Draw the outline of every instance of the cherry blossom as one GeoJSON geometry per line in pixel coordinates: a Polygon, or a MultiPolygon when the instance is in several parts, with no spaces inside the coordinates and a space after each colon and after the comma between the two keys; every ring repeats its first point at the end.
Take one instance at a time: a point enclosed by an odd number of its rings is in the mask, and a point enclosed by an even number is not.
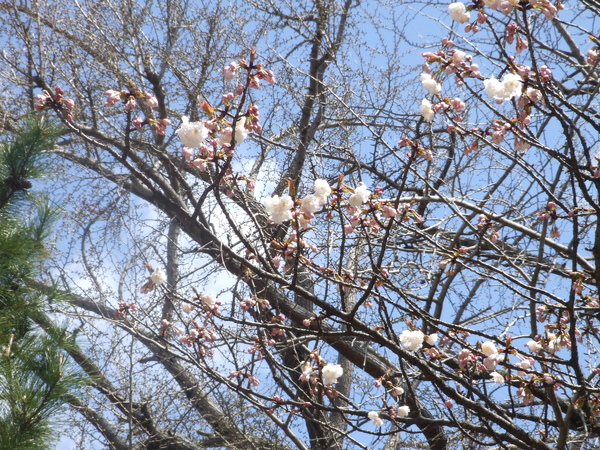
{"type": "Polygon", "coordinates": [[[334,384],[338,382],[338,378],[343,375],[343,368],[340,366],[342,365],[329,363],[323,367],[321,373],[322,371],[322,380],[324,385],[330,385],[334,384]]]}
{"type": "Polygon", "coordinates": [[[430,94],[435,95],[441,93],[441,86],[430,74],[426,73],[421,73],[420,78],[422,85],[430,94]]]}
{"type": "Polygon", "coordinates": [[[147,92],[144,95],[145,99],[144,100],[145,105],[151,108],[155,108],[159,106],[159,104],[157,98],[151,94],[147,92]]]}
{"type": "Polygon", "coordinates": [[[332,193],[332,189],[329,185],[327,181],[323,179],[316,179],[314,182],[314,186],[315,194],[320,200],[322,205],[326,203],[327,199],[332,193]]]}
{"type": "Polygon", "coordinates": [[[425,121],[431,121],[433,120],[435,115],[434,111],[432,107],[432,103],[428,100],[427,99],[423,99],[420,106],[420,112],[425,121]]]}
{"type": "Polygon", "coordinates": [[[186,116],[182,116],[182,122],[179,128],[175,132],[180,138],[182,145],[191,148],[199,148],[204,142],[204,141],[208,136],[209,132],[204,123],[200,121],[194,122],[190,122],[186,116]]]}
{"type": "Polygon", "coordinates": [[[362,204],[367,202],[371,194],[371,191],[367,189],[366,185],[364,183],[360,183],[354,190],[354,193],[350,197],[348,201],[350,206],[357,207],[361,206],[362,204]]]}
{"type": "Polygon", "coordinates": [[[524,345],[526,345],[530,352],[535,353],[537,353],[543,348],[541,344],[540,343],[533,340],[529,341],[524,345]]]}
{"type": "Polygon", "coordinates": [[[404,390],[403,388],[399,386],[396,386],[391,389],[390,394],[394,397],[398,397],[404,394],[404,390]]]}
{"type": "Polygon", "coordinates": [[[424,338],[425,337],[423,332],[419,330],[413,330],[415,331],[408,330],[404,330],[400,336],[400,342],[407,350],[414,351],[421,349],[423,344],[424,338]]]}
{"type": "Polygon", "coordinates": [[[432,346],[436,344],[439,338],[438,334],[434,333],[425,337],[425,342],[430,345],[432,346]]]}
{"type": "Polygon", "coordinates": [[[372,421],[375,426],[382,426],[384,423],[382,419],[380,417],[378,412],[376,411],[370,411],[368,414],[368,418],[372,421]]]}
{"type": "Polygon", "coordinates": [[[491,377],[493,382],[497,384],[503,384],[504,382],[504,377],[499,373],[495,371],[489,374],[491,377]]]}
{"type": "Polygon", "coordinates": [[[108,107],[113,106],[116,102],[121,100],[121,91],[112,90],[108,90],[104,92],[104,94],[107,98],[105,102],[105,106],[108,107]]]}
{"type": "Polygon", "coordinates": [[[410,407],[406,405],[398,407],[397,412],[397,416],[401,418],[407,417],[409,415],[410,411],[410,407]]]}
{"type": "Polygon", "coordinates": [[[490,356],[498,353],[497,349],[494,343],[490,341],[489,341],[482,343],[481,349],[482,353],[486,356],[490,356]]]}
{"type": "Polygon", "coordinates": [[[291,210],[295,204],[289,195],[284,195],[280,197],[277,195],[272,196],[264,199],[263,203],[270,218],[274,223],[279,224],[292,219],[292,214],[291,210]]]}
{"type": "Polygon", "coordinates": [[[461,2],[451,3],[448,7],[448,12],[451,19],[460,23],[464,23],[470,20],[470,14],[471,13],[467,12],[465,4],[461,2]]]}
{"type": "Polygon", "coordinates": [[[159,268],[155,268],[150,277],[155,286],[158,286],[166,282],[167,278],[165,273],[162,268],[158,267],[159,268]]]}
{"type": "Polygon", "coordinates": [[[520,97],[522,86],[522,78],[517,74],[509,73],[506,74],[501,82],[495,78],[490,78],[484,81],[485,93],[491,98],[499,100],[509,100],[515,97],[520,97]]]}
{"type": "Polygon", "coordinates": [[[302,369],[302,373],[300,377],[300,381],[309,381],[310,377],[313,372],[313,368],[311,362],[307,362],[303,364],[302,369]]]}
{"type": "Polygon", "coordinates": [[[321,206],[321,198],[314,194],[310,194],[302,199],[301,206],[301,210],[309,214],[312,214],[319,210],[321,206]]]}
{"type": "Polygon", "coordinates": [[[230,64],[226,66],[223,70],[223,75],[225,79],[225,80],[229,81],[233,79],[235,77],[240,66],[239,64],[235,62],[231,62],[230,64]]]}

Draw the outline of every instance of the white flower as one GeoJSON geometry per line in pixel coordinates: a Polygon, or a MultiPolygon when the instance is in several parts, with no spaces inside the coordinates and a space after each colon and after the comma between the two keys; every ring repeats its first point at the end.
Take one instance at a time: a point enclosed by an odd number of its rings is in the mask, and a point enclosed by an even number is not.
{"type": "Polygon", "coordinates": [[[415,351],[421,349],[424,339],[424,333],[419,330],[412,331],[408,330],[404,330],[400,336],[400,341],[403,346],[408,350],[415,351]]]}
{"type": "Polygon", "coordinates": [[[223,73],[225,80],[229,81],[233,79],[235,76],[239,68],[239,64],[235,62],[231,62],[230,64],[223,69],[223,73]]]}
{"type": "Polygon", "coordinates": [[[484,90],[490,98],[493,98],[499,100],[509,100],[514,97],[518,97],[521,95],[522,81],[521,77],[517,74],[507,73],[501,82],[493,77],[487,80],[484,80],[484,90]]]}
{"type": "Polygon", "coordinates": [[[152,282],[156,286],[158,286],[166,282],[166,275],[162,268],[159,267],[154,270],[150,277],[152,282]]]}
{"type": "Polygon", "coordinates": [[[206,295],[202,295],[201,297],[201,301],[204,306],[209,307],[213,306],[216,302],[216,296],[213,294],[210,294],[206,295]]]}
{"type": "Polygon", "coordinates": [[[396,386],[391,389],[390,393],[393,397],[397,397],[401,396],[404,392],[404,390],[403,388],[399,386],[396,386]]]}
{"type": "Polygon", "coordinates": [[[522,83],[522,78],[517,74],[511,73],[507,73],[504,77],[502,83],[507,96],[510,98],[514,97],[518,97],[521,95],[522,83]]]}
{"type": "Polygon", "coordinates": [[[358,207],[367,201],[371,195],[371,191],[367,189],[366,184],[360,183],[354,190],[354,194],[350,195],[349,202],[350,206],[358,207]]]}
{"type": "Polygon", "coordinates": [[[343,373],[343,368],[338,364],[333,364],[329,363],[323,367],[322,372],[322,380],[324,385],[329,385],[337,383],[339,377],[341,377],[343,373]]]}
{"type": "Polygon", "coordinates": [[[327,181],[323,179],[316,179],[314,185],[315,195],[321,199],[321,205],[325,204],[328,196],[332,194],[332,190],[327,181]]]}
{"type": "Polygon", "coordinates": [[[461,2],[451,3],[448,7],[448,12],[452,20],[456,21],[460,23],[466,23],[470,18],[470,13],[466,11],[466,6],[461,2]]]}
{"type": "Polygon", "coordinates": [[[441,93],[441,86],[429,73],[423,73],[419,76],[423,87],[431,94],[435,95],[441,93]]]}
{"type": "Polygon", "coordinates": [[[482,343],[481,349],[482,353],[486,356],[489,357],[493,355],[498,353],[496,347],[494,343],[490,341],[489,341],[482,343]]]}
{"type": "Polygon", "coordinates": [[[497,384],[501,384],[504,383],[504,377],[499,373],[495,371],[493,372],[491,372],[490,375],[492,378],[493,382],[497,384]]]}
{"type": "Polygon", "coordinates": [[[432,108],[432,104],[429,100],[425,99],[423,99],[420,106],[420,112],[423,118],[427,121],[432,121],[434,117],[435,114],[432,108]]]}
{"type": "Polygon", "coordinates": [[[382,419],[380,417],[378,412],[376,411],[370,411],[368,414],[368,418],[372,421],[375,426],[382,426],[384,423],[382,419]]]}
{"type": "Polygon", "coordinates": [[[503,96],[503,92],[504,88],[503,84],[497,79],[492,77],[484,81],[484,90],[490,98],[499,98],[503,96]]]}
{"type": "Polygon", "coordinates": [[[526,93],[527,97],[534,103],[540,101],[542,98],[542,93],[537,89],[533,88],[529,87],[531,88],[527,88],[526,93]]]}
{"type": "Polygon", "coordinates": [[[527,342],[526,345],[530,351],[534,353],[538,353],[542,348],[542,345],[537,342],[533,340],[531,340],[527,342]]]}
{"type": "Polygon", "coordinates": [[[236,144],[240,143],[248,136],[249,132],[245,127],[246,119],[245,117],[241,117],[237,120],[236,124],[235,135],[235,140],[236,144]]]}
{"type": "Polygon", "coordinates": [[[310,362],[307,362],[303,364],[302,369],[302,374],[300,377],[300,381],[308,381],[313,371],[313,370],[312,366],[310,362]]]}
{"type": "Polygon", "coordinates": [[[190,122],[186,116],[183,116],[181,125],[175,132],[179,137],[183,146],[190,148],[198,148],[202,145],[204,140],[208,137],[209,131],[201,121],[195,122],[190,122]]]}
{"type": "Polygon", "coordinates": [[[483,363],[484,367],[489,370],[495,370],[497,364],[499,360],[499,354],[495,353],[491,355],[485,358],[484,357],[483,363]]]}
{"type": "Polygon", "coordinates": [[[284,195],[280,197],[276,195],[272,197],[265,198],[263,202],[265,206],[267,213],[271,216],[271,220],[275,223],[280,224],[288,220],[292,220],[292,215],[291,210],[294,205],[293,201],[289,195],[284,195]]]}
{"type": "Polygon", "coordinates": [[[433,334],[428,335],[425,340],[427,343],[428,344],[432,346],[436,344],[439,338],[438,334],[437,333],[433,333],[433,334]]]}
{"type": "Polygon", "coordinates": [[[453,54],[453,59],[454,63],[459,63],[465,59],[466,54],[464,51],[456,49],[453,54]]]}
{"type": "Polygon", "coordinates": [[[316,195],[310,194],[302,199],[302,210],[307,213],[311,214],[317,211],[321,207],[321,203],[320,198],[316,195]]]}
{"type": "Polygon", "coordinates": [[[182,309],[184,313],[189,314],[195,309],[194,305],[193,305],[189,303],[185,303],[182,305],[182,309]]]}
{"type": "Polygon", "coordinates": [[[403,418],[408,416],[410,412],[410,410],[409,406],[405,405],[397,408],[397,417],[403,418]]]}

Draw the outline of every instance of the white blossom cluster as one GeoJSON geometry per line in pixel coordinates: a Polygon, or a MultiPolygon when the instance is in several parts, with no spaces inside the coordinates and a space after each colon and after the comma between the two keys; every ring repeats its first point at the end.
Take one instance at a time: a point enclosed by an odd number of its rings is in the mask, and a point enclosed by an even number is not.
{"type": "Polygon", "coordinates": [[[484,81],[485,91],[489,97],[498,100],[509,100],[514,97],[518,97],[521,95],[522,85],[522,78],[517,74],[509,73],[504,76],[502,82],[493,77],[484,81]]]}
{"type": "Polygon", "coordinates": [[[269,214],[270,218],[274,223],[279,224],[292,219],[292,213],[291,211],[294,206],[294,203],[292,199],[289,195],[284,195],[280,197],[277,195],[265,198],[263,202],[266,209],[267,214],[269,214]]]}
{"type": "MultiPolygon", "coordinates": [[[[277,195],[265,198],[263,201],[267,212],[274,223],[280,224],[293,218],[292,210],[294,207],[294,200],[288,195],[284,195],[280,197],[277,195]]],[[[332,190],[327,181],[322,179],[317,179],[314,183],[314,194],[309,194],[301,200],[301,208],[303,212],[311,217],[318,209],[326,203],[329,195],[331,195],[332,190]]]]}
{"type": "Polygon", "coordinates": [[[338,378],[343,375],[343,368],[340,366],[342,365],[329,363],[323,367],[322,372],[322,381],[325,386],[334,384],[338,382],[338,378]]]}
{"type": "Polygon", "coordinates": [[[431,74],[427,73],[422,73],[420,76],[420,80],[422,84],[423,88],[425,88],[430,94],[435,95],[441,93],[441,84],[434,79],[431,74]]]}
{"type": "Polygon", "coordinates": [[[183,146],[190,148],[198,148],[203,144],[205,139],[208,137],[209,131],[206,127],[203,122],[199,121],[190,123],[188,117],[182,115],[182,122],[179,128],[175,132],[179,137],[183,146]]]}
{"type": "Polygon", "coordinates": [[[457,22],[462,23],[469,21],[470,17],[470,13],[466,11],[466,6],[461,2],[453,2],[448,7],[448,12],[451,19],[457,22]]]}
{"type": "Polygon", "coordinates": [[[423,332],[419,330],[413,330],[415,331],[408,330],[404,330],[400,336],[400,342],[407,350],[414,351],[421,349],[425,338],[425,336],[423,332]]]}
{"type": "Polygon", "coordinates": [[[167,278],[165,273],[162,268],[159,267],[155,269],[154,270],[150,277],[152,282],[155,286],[158,286],[166,282],[167,278]]]}
{"type": "Polygon", "coordinates": [[[367,189],[366,185],[362,182],[354,189],[354,193],[350,196],[349,201],[349,205],[353,207],[358,207],[364,203],[366,203],[371,195],[371,191],[367,189]]]}
{"type": "Polygon", "coordinates": [[[420,112],[425,121],[432,121],[434,118],[435,113],[432,107],[432,103],[428,100],[427,99],[423,99],[420,106],[420,112]]]}

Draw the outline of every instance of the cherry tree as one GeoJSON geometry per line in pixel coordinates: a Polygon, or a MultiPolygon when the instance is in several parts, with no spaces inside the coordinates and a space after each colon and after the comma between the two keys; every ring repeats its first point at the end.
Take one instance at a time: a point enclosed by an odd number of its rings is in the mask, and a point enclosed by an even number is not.
{"type": "Polygon", "coordinates": [[[6,128],[29,108],[63,125],[65,132],[53,152],[61,177],[47,183],[55,198],[67,210],[54,264],[43,279],[30,281],[38,290],[63,289],[62,301],[53,301],[39,324],[50,333],[65,316],[80,344],[64,351],[90,378],[90,389],[69,396],[72,417],[84,448],[96,441],[111,448],[432,448],[592,448],[597,445],[600,408],[597,353],[600,269],[600,181],[597,1],[485,0],[458,2],[255,1],[198,5],[111,0],[104,2],[2,2],[1,25],[6,41],[1,68],[5,93],[0,104],[6,128]]]}

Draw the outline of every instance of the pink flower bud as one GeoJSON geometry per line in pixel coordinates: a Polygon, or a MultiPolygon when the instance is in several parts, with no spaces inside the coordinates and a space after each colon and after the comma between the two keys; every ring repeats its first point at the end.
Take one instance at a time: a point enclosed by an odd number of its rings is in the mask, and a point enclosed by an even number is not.
{"type": "Polygon", "coordinates": [[[135,98],[132,96],[131,95],[125,105],[125,109],[128,110],[133,110],[137,105],[135,98]]]}
{"type": "Polygon", "coordinates": [[[159,106],[157,98],[151,95],[151,94],[147,92],[143,95],[145,95],[144,103],[149,107],[151,108],[155,108],[159,106]]]}
{"type": "Polygon", "coordinates": [[[133,126],[137,129],[141,129],[144,123],[144,119],[143,119],[140,117],[136,117],[132,122],[133,126]]]}

